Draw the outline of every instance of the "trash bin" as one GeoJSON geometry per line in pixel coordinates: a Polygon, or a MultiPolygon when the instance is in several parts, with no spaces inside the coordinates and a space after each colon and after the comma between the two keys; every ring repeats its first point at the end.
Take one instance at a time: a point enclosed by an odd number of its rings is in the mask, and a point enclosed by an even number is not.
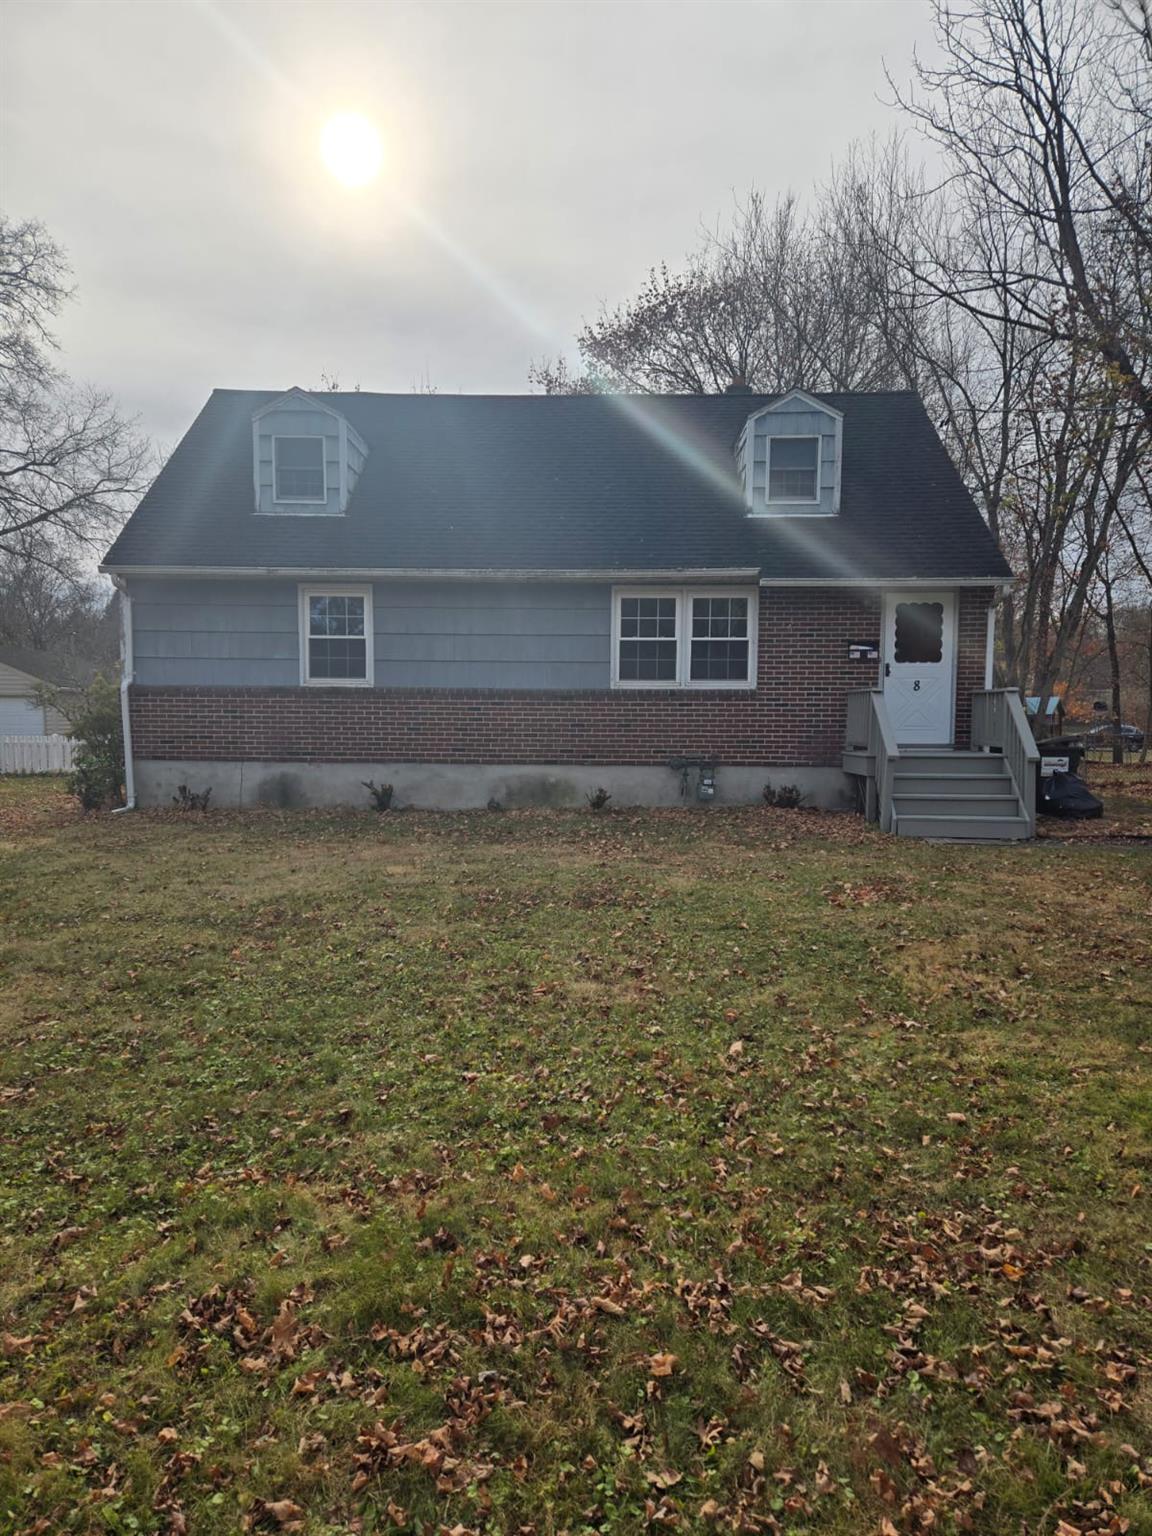
{"type": "Polygon", "coordinates": [[[1082,742],[1070,737],[1057,737],[1036,743],[1039,756],[1037,764],[1037,807],[1039,814],[1074,819],[1087,819],[1101,817],[1104,807],[1077,775],[1085,751],[1082,742]]]}
{"type": "MultiPolygon", "coordinates": [[[[1066,763],[1058,770],[1077,774],[1085,754],[1085,748],[1081,739],[1065,736],[1045,739],[1036,744],[1042,764],[1044,759],[1067,759],[1066,763]]],[[[1041,772],[1043,767],[1038,765],[1041,772]]]]}

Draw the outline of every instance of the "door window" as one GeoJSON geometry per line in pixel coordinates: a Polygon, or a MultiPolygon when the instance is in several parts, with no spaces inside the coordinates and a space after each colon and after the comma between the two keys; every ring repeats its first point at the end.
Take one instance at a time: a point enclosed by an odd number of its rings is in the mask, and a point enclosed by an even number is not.
{"type": "Polygon", "coordinates": [[[898,664],[939,663],[943,657],[943,642],[944,620],[943,604],[936,602],[898,602],[895,608],[895,633],[893,659],[898,664]]]}

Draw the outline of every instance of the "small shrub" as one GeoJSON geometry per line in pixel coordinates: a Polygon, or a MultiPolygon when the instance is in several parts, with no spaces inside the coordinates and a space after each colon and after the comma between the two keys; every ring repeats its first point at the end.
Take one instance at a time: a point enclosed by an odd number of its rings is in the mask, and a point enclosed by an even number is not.
{"type": "Polygon", "coordinates": [[[173,797],[173,804],[185,811],[202,813],[207,811],[212,791],[211,787],[201,792],[193,792],[186,784],[182,784],[177,787],[177,792],[173,797]]]}
{"type": "Polygon", "coordinates": [[[73,770],[68,780],[68,791],[78,799],[85,812],[108,808],[122,802],[124,779],[124,753],[119,689],[115,684],[99,676],[75,699],[70,714],[70,734],[79,744],[75,754],[73,770]]]}
{"type": "Polygon", "coordinates": [[[377,785],[374,781],[362,781],[363,785],[369,792],[375,810],[380,813],[386,812],[391,808],[394,794],[394,786],[390,783],[377,785]]]}
{"type": "Polygon", "coordinates": [[[783,809],[796,809],[802,805],[804,797],[802,792],[797,785],[784,785],[775,789],[771,783],[767,781],[762,792],[763,801],[768,806],[783,809]]]}
{"type": "Polygon", "coordinates": [[[602,786],[598,786],[595,790],[589,793],[586,797],[589,808],[595,813],[603,811],[607,806],[613,795],[602,786]]]}
{"type": "Polygon", "coordinates": [[[491,812],[501,812],[505,809],[497,797],[491,796],[487,803],[487,809],[491,812]]]}

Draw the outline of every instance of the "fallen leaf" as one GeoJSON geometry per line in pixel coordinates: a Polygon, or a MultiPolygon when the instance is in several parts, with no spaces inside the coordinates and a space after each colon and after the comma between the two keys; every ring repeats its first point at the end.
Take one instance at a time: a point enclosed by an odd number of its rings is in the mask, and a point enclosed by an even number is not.
{"type": "Polygon", "coordinates": [[[263,1502],[263,1513],[277,1522],[282,1529],[291,1531],[302,1528],[305,1513],[302,1507],[291,1500],[284,1499],[263,1502]]]}

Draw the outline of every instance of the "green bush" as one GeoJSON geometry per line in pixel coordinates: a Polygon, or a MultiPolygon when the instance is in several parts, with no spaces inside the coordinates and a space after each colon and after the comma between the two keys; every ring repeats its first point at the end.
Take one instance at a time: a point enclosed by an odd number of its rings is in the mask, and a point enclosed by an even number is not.
{"type": "Polygon", "coordinates": [[[98,675],[70,711],[70,734],[79,744],[75,754],[73,771],[68,782],[69,792],[77,797],[84,811],[100,810],[122,803],[125,776],[124,749],[119,690],[115,684],[98,675]]]}

